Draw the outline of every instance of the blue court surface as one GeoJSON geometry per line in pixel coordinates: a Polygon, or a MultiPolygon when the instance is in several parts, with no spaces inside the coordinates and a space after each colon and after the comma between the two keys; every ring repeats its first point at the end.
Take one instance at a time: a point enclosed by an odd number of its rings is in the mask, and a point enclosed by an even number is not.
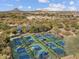
{"type": "Polygon", "coordinates": [[[46,34],[36,34],[25,36],[18,38],[19,37],[15,38],[11,38],[10,44],[11,42],[12,53],[13,59],[46,59],[53,55],[56,55],[57,57],[57,55],[61,57],[65,55],[65,52],[63,46],[64,48],[65,43],[63,39],[58,39],[55,37],[53,37],[55,36],[49,33],[44,33],[46,34]]]}

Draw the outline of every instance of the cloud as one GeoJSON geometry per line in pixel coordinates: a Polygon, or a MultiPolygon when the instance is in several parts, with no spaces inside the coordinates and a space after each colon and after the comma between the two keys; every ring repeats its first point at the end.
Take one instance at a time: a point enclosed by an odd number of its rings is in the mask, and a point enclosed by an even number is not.
{"type": "Polygon", "coordinates": [[[17,7],[20,9],[22,9],[24,7],[20,5],[20,6],[17,7]]]}
{"type": "Polygon", "coordinates": [[[50,1],[46,0],[38,0],[38,2],[42,3],[46,3],[50,1]]]}
{"type": "Polygon", "coordinates": [[[16,0],[18,2],[21,0],[16,0]]]}
{"type": "Polygon", "coordinates": [[[11,7],[15,5],[11,4],[5,4],[6,6],[10,6],[11,7]]]}
{"type": "Polygon", "coordinates": [[[76,7],[74,6],[69,6],[68,9],[70,11],[78,11],[76,7]]]}
{"type": "MultiPolygon", "coordinates": [[[[18,2],[22,0],[14,0],[18,2]]],[[[7,0],[1,0],[4,1],[9,1],[7,0]]]]}
{"type": "Polygon", "coordinates": [[[57,4],[49,4],[49,7],[45,8],[46,9],[50,11],[62,11],[66,8],[65,5],[59,3],[57,4]]]}
{"type": "Polygon", "coordinates": [[[58,3],[56,4],[49,4],[49,7],[54,8],[52,7],[57,8],[64,8],[66,7],[62,4],[58,3]]]}
{"type": "Polygon", "coordinates": [[[31,9],[33,7],[29,6],[28,5],[28,9],[31,9]]]}
{"type": "Polygon", "coordinates": [[[74,1],[70,1],[70,3],[68,4],[73,5],[74,3],[74,1]]]}
{"type": "Polygon", "coordinates": [[[63,4],[59,3],[53,4],[55,3],[51,4],[51,2],[47,8],[39,8],[35,10],[42,10],[55,11],[78,11],[76,7],[74,6],[67,6],[63,4]]]}

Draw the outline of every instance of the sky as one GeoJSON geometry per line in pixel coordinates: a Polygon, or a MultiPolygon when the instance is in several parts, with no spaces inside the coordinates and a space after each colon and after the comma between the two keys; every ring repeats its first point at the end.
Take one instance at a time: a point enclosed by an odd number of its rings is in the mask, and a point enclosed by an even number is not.
{"type": "Polygon", "coordinates": [[[32,10],[40,10],[44,9],[42,10],[55,11],[79,11],[79,0],[0,0],[0,11],[6,11],[11,10],[15,8],[17,8],[21,10],[27,11],[32,10]]]}

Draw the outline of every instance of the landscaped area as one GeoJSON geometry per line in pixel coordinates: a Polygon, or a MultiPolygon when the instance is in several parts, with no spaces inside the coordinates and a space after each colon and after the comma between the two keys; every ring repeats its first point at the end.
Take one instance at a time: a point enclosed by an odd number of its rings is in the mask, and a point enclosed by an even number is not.
{"type": "MultiPolygon", "coordinates": [[[[43,58],[47,58],[52,59],[50,58],[56,59],[61,58],[61,59],[68,56],[76,57],[77,54],[79,54],[79,12],[71,11],[73,12],[66,11],[62,12],[64,11],[59,12],[49,11],[29,11],[31,12],[25,11],[20,11],[18,10],[20,9],[16,8],[12,11],[4,12],[0,12],[0,59],[12,59],[13,57],[18,59],[20,54],[19,52],[19,56],[16,50],[20,50],[20,49],[24,51],[24,53],[22,53],[20,58],[22,59],[22,55],[25,59],[29,54],[30,58],[34,57],[32,58],[36,59],[34,58],[39,58],[41,53],[42,56],[42,52],[48,54],[43,58]],[[33,47],[37,47],[38,47],[39,45],[40,50],[37,50],[40,52],[38,52],[33,47]],[[24,36],[20,37],[21,38],[20,39],[19,41],[18,39],[17,41],[18,36],[20,36],[22,35],[24,36]],[[12,41],[12,44],[10,39],[14,39],[12,40],[13,42],[12,41]],[[15,40],[16,42],[17,43],[13,43],[15,40]],[[30,35],[25,35],[23,34],[28,34],[30,35]],[[29,38],[31,37],[32,39],[29,38]],[[20,41],[21,41],[22,42],[18,42],[20,41]],[[15,37],[16,37],[17,37],[16,39],[15,37]],[[13,51],[15,52],[12,52],[13,51]],[[26,54],[27,52],[27,55],[26,54]]],[[[75,58],[78,59],[79,59],[79,58],[75,58]]]]}

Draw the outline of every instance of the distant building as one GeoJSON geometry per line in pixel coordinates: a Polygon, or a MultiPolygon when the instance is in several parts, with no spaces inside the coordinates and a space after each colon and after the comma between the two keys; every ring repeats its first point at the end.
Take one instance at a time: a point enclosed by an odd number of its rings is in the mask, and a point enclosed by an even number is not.
{"type": "Polygon", "coordinates": [[[26,30],[27,32],[30,31],[31,26],[30,26],[29,22],[27,25],[26,23],[26,30]]]}
{"type": "Polygon", "coordinates": [[[17,28],[17,32],[20,33],[22,32],[22,25],[18,25],[17,28]]]}

